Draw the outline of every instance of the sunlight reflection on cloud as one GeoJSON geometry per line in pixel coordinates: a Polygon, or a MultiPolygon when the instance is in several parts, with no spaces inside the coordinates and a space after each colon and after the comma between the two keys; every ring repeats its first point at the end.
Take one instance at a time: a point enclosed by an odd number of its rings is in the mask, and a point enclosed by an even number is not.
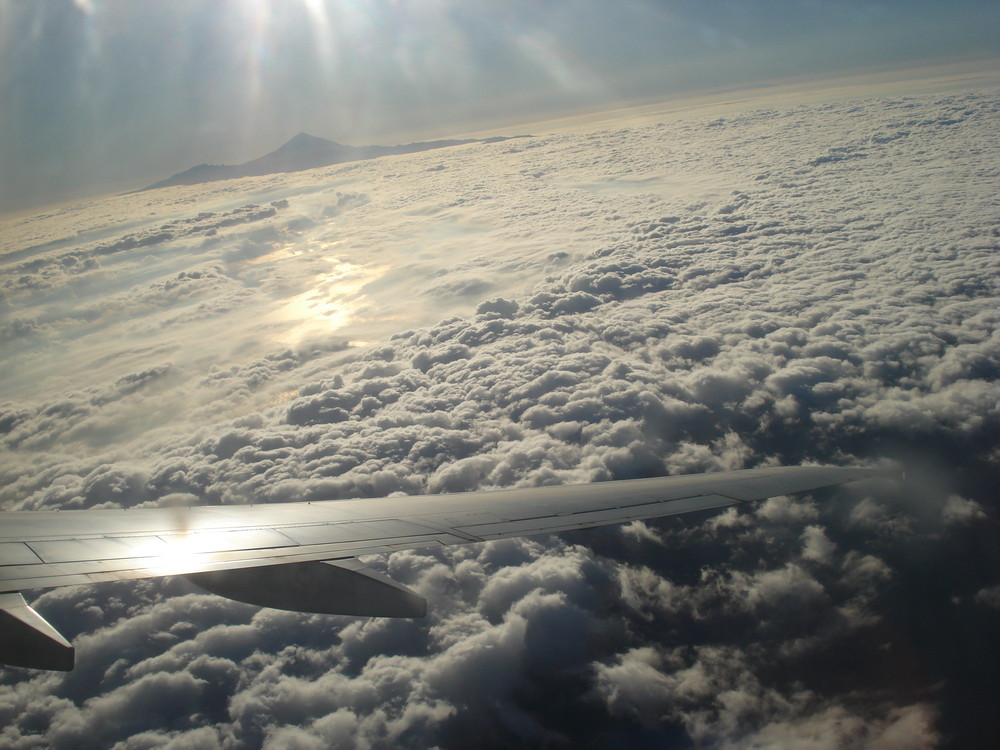
{"type": "Polygon", "coordinates": [[[276,337],[278,342],[293,346],[297,345],[310,334],[321,331],[328,333],[337,332],[351,322],[368,302],[361,292],[366,285],[378,279],[388,270],[388,266],[368,266],[350,263],[334,257],[323,258],[332,264],[331,270],[314,280],[310,289],[294,297],[274,314],[279,320],[292,324],[292,328],[276,337]]]}

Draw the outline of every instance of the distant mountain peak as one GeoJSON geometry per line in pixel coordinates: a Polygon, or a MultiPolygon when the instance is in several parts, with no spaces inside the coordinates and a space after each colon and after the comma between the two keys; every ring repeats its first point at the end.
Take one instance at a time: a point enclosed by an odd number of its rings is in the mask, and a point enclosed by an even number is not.
{"type": "Polygon", "coordinates": [[[331,144],[339,146],[342,145],[333,141],[319,137],[314,136],[304,132],[300,132],[290,139],[280,148],[309,146],[310,147],[321,145],[327,145],[331,144]]]}
{"type": "Polygon", "coordinates": [[[495,137],[487,139],[445,140],[421,142],[392,146],[351,146],[300,132],[277,149],[263,156],[239,165],[199,165],[142,189],[147,190],[180,185],[190,185],[227,179],[300,171],[342,163],[448,147],[477,142],[495,142],[508,139],[504,137],[495,137]]]}

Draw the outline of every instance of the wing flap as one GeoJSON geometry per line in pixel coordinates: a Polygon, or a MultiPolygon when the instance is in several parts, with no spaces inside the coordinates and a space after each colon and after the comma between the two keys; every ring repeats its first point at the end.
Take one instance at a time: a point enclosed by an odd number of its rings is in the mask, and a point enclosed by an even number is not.
{"type": "Polygon", "coordinates": [[[0,543],[0,566],[8,566],[33,564],[41,562],[38,557],[27,544],[21,543],[0,543]]]}
{"type": "Polygon", "coordinates": [[[298,543],[304,545],[323,543],[348,543],[384,539],[418,537],[434,533],[432,529],[402,520],[388,519],[389,520],[358,522],[339,524],[319,524],[283,528],[281,532],[298,543]]]}
{"type": "Polygon", "coordinates": [[[188,553],[243,551],[298,546],[297,541],[273,529],[254,529],[245,531],[207,532],[198,532],[186,534],[165,534],[158,536],[108,536],[91,539],[66,539],[35,541],[27,545],[37,556],[33,562],[54,563],[67,563],[97,560],[133,560],[147,558],[157,559],[173,557],[188,553]]]}
{"type": "Polygon", "coordinates": [[[127,559],[139,557],[150,557],[166,554],[167,544],[157,537],[128,537],[47,541],[30,542],[28,545],[44,563],[64,563],[94,560],[104,560],[127,559]]]}
{"type": "Polygon", "coordinates": [[[7,591],[15,591],[172,575],[184,575],[201,571],[240,569],[269,565],[334,559],[389,552],[401,549],[413,549],[467,543],[474,540],[453,534],[424,529],[425,534],[403,538],[394,536],[345,542],[305,545],[292,544],[279,548],[223,550],[208,552],[195,552],[179,538],[175,545],[156,546],[157,553],[125,558],[79,560],[65,563],[41,563],[12,566],[0,566],[0,583],[7,591]]]}

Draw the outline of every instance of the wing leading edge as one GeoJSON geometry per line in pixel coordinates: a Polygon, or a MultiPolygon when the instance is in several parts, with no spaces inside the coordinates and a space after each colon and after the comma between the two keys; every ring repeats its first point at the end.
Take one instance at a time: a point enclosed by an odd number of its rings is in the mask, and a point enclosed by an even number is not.
{"type": "Polygon", "coordinates": [[[879,469],[810,466],[768,468],[706,474],[454,494],[237,506],[111,510],[0,512],[0,663],[46,669],[72,669],[74,649],[19,595],[22,590],[182,574],[208,591],[261,606],[301,611],[368,616],[423,616],[427,605],[419,595],[356,562],[357,555],[441,546],[564,531],[710,509],[893,474],[879,469]]]}

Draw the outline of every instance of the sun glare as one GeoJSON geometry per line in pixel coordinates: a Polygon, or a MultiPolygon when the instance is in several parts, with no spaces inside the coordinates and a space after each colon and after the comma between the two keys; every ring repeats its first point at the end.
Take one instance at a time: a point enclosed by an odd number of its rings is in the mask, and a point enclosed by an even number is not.
{"type": "Polygon", "coordinates": [[[152,574],[159,576],[175,575],[192,571],[195,554],[204,551],[204,545],[200,544],[196,534],[186,533],[163,538],[165,545],[157,545],[147,567],[152,574]]]}
{"type": "Polygon", "coordinates": [[[293,346],[297,345],[310,334],[318,331],[333,332],[343,328],[359,316],[361,310],[369,303],[362,291],[366,285],[378,279],[388,270],[388,266],[367,266],[355,264],[333,257],[323,259],[332,264],[331,270],[315,279],[310,289],[289,299],[274,315],[280,320],[290,322],[291,328],[277,338],[281,343],[293,346]]]}

